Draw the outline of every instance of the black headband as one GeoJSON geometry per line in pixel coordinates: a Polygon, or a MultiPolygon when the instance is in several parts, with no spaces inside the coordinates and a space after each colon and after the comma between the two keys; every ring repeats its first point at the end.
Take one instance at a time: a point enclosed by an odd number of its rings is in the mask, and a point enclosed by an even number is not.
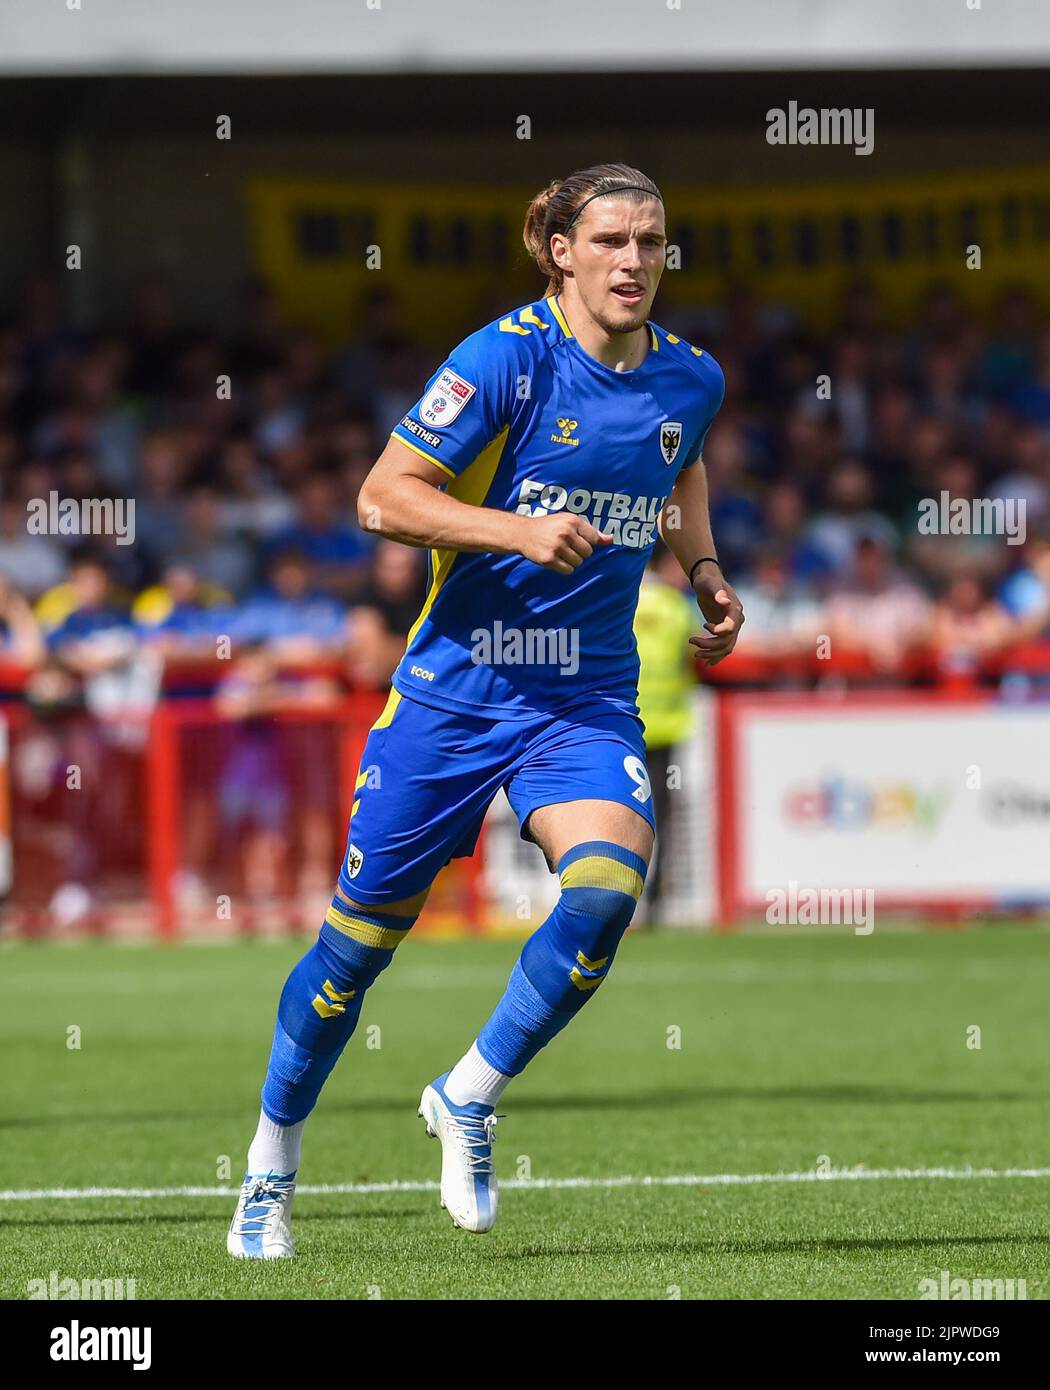
{"type": "Polygon", "coordinates": [[[662,196],[655,190],[639,185],[622,185],[617,187],[601,190],[591,195],[579,205],[563,230],[562,234],[566,235],[589,203],[598,197],[616,195],[629,191],[639,191],[662,202],[662,196]]]}

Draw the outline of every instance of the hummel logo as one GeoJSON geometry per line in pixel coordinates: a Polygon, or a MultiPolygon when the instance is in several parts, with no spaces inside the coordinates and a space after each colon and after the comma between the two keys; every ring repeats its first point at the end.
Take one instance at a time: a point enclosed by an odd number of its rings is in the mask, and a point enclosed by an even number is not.
{"type": "Polygon", "coordinates": [[[577,438],[571,438],[571,433],[578,428],[579,421],[565,417],[558,417],[557,424],[561,431],[560,435],[552,433],[550,437],[551,442],[572,446],[578,446],[581,441],[577,438]]]}

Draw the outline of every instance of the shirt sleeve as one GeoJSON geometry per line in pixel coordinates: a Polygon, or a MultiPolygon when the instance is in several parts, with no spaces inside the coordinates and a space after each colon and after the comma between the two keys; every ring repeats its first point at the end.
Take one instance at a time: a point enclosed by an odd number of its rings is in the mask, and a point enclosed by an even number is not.
{"type": "Polygon", "coordinates": [[[721,368],[713,359],[705,354],[708,371],[706,383],[707,397],[704,417],[699,431],[682,467],[687,469],[700,460],[707,435],[713,421],[724,400],[725,388],[725,379],[721,368]]]}
{"type": "Polygon", "coordinates": [[[514,367],[511,353],[505,346],[497,329],[491,326],[467,338],[451,354],[431,378],[421,398],[393,429],[393,436],[452,476],[457,477],[510,422],[514,367]]]}

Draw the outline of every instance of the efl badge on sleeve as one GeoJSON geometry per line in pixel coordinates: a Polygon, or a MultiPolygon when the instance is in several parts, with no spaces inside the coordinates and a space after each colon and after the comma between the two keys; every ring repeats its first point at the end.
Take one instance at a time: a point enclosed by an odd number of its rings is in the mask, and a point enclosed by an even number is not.
{"type": "Polygon", "coordinates": [[[669,466],[675,461],[681,445],[683,429],[681,422],[665,421],[660,426],[660,448],[665,464],[669,466]]]}
{"type": "Polygon", "coordinates": [[[419,414],[422,421],[437,429],[450,425],[475,393],[476,388],[454,372],[446,368],[441,373],[421,402],[419,414]]]}

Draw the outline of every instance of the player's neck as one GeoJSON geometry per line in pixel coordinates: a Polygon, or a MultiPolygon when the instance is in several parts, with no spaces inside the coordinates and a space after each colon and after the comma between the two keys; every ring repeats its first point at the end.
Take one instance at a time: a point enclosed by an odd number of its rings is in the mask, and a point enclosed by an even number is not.
{"type": "Polygon", "coordinates": [[[625,334],[610,333],[595,321],[581,302],[563,289],[558,295],[558,302],[572,335],[586,353],[602,364],[617,371],[635,370],[643,362],[649,351],[650,341],[648,324],[625,334]]]}

